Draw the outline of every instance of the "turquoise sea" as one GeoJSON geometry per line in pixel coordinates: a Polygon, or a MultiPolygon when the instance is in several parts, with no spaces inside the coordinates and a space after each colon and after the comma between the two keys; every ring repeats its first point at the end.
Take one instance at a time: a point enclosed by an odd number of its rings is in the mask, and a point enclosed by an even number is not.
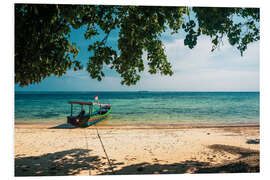
{"type": "MultiPolygon", "coordinates": [[[[99,96],[99,102],[112,104],[112,111],[109,118],[97,124],[98,125],[129,124],[135,124],[142,125],[155,124],[159,125],[166,124],[183,124],[230,125],[234,125],[259,124],[259,92],[158,92],[139,91],[135,92],[15,92],[15,124],[20,123],[66,123],[66,118],[70,113],[70,105],[66,102],[71,101],[93,101],[96,94],[99,96]]],[[[74,110],[79,113],[80,107],[74,110]]]]}

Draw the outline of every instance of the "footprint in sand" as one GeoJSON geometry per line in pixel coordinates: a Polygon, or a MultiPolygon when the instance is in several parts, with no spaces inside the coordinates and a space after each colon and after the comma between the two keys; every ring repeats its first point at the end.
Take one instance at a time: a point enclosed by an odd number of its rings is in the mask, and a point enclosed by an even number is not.
{"type": "Polygon", "coordinates": [[[133,161],[137,159],[135,157],[131,158],[130,159],[127,155],[124,159],[128,161],[133,161]]]}

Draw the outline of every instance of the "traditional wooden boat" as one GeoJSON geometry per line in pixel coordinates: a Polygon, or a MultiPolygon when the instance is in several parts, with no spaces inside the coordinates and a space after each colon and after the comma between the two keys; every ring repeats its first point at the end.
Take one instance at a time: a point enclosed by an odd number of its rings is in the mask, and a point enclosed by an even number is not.
{"type": "Polygon", "coordinates": [[[77,127],[87,127],[96,123],[106,118],[107,118],[111,111],[111,105],[109,104],[98,103],[92,102],[87,102],[69,101],[71,102],[67,102],[71,105],[71,112],[70,116],[67,117],[67,123],[69,123],[77,127]],[[81,107],[81,111],[77,116],[73,116],[73,105],[80,105],[81,107]],[[88,106],[88,113],[84,110],[84,106],[88,106]],[[98,106],[97,110],[94,110],[94,106],[98,106]]]}

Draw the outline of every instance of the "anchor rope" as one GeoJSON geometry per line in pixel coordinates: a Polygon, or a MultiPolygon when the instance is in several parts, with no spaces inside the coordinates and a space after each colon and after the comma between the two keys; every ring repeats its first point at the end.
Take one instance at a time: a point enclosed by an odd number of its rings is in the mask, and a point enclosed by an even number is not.
{"type": "Polygon", "coordinates": [[[98,128],[96,127],[97,134],[103,149],[105,154],[108,161],[108,163],[112,172],[112,174],[115,174],[112,166],[109,158],[107,154],[104,146],[101,138],[98,131],[98,128]]]}

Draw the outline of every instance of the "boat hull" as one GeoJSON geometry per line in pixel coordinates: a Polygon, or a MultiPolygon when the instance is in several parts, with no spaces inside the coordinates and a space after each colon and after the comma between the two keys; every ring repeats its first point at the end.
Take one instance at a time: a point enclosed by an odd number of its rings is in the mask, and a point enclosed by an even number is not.
{"type": "Polygon", "coordinates": [[[95,124],[107,118],[109,115],[111,111],[111,107],[110,105],[106,112],[102,114],[101,115],[99,111],[98,111],[94,113],[92,114],[94,115],[88,115],[90,114],[83,116],[85,117],[81,117],[81,118],[77,116],[78,117],[72,117],[68,116],[67,119],[67,123],[69,123],[77,127],[87,127],[95,124]]]}

